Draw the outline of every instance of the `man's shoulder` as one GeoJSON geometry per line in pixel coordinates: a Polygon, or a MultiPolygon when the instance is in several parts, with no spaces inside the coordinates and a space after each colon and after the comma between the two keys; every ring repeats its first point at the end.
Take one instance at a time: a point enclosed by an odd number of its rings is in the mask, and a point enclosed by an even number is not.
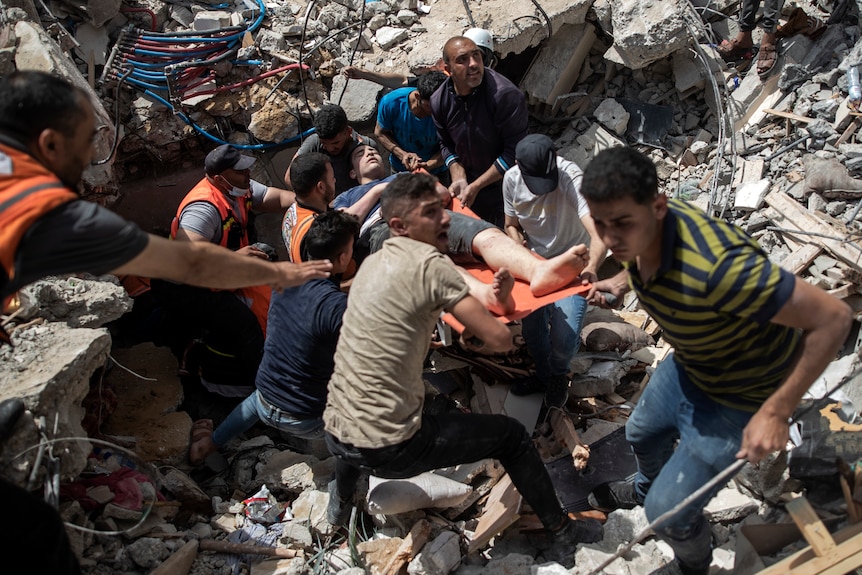
{"type": "Polygon", "coordinates": [[[403,87],[390,91],[381,98],[381,105],[393,103],[399,103],[407,101],[409,94],[417,89],[414,87],[403,87]]]}
{"type": "Polygon", "coordinates": [[[312,152],[317,152],[322,150],[322,147],[320,143],[320,139],[317,133],[312,133],[307,137],[303,140],[299,148],[296,153],[298,154],[312,152]]]}

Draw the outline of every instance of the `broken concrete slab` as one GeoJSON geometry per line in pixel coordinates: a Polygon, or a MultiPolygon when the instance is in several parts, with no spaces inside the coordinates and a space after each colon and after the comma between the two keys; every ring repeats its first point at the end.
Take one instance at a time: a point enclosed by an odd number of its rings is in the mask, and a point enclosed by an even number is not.
{"type": "Polygon", "coordinates": [[[554,36],[542,47],[532,62],[520,84],[521,89],[526,93],[529,99],[534,99],[550,105],[554,104],[557,97],[570,91],[574,84],[596,38],[595,29],[590,23],[573,25],[565,25],[555,32],[554,36]]]}
{"type": "Polygon", "coordinates": [[[333,103],[340,103],[347,116],[350,123],[366,123],[376,120],[377,104],[384,89],[381,85],[365,80],[359,79],[347,80],[342,74],[333,78],[332,92],[330,98],[333,103]]]}
{"type": "Polygon", "coordinates": [[[133,302],[115,276],[103,276],[99,278],[85,274],[84,276],[50,277],[33,283],[20,290],[19,297],[21,303],[20,314],[23,319],[43,318],[49,321],[62,322],[71,327],[97,328],[117,319],[132,309],[133,302]]]}
{"type": "Polygon", "coordinates": [[[683,5],[663,2],[646,3],[635,0],[622,0],[610,4],[611,10],[613,45],[605,54],[606,59],[634,70],[640,69],[681,49],[690,41],[684,20],[683,5]]]}
{"type": "MultiPolygon", "coordinates": [[[[17,397],[22,399],[36,418],[45,417],[46,432],[52,429],[50,437],[87,437],[81,425],[84,415],[83,400],[90,388],[90,379],[94,373],[105,365],[110,349],[110,337],[104,329],[73,329],[60,322],[15,330],[12,334],[13,348],[6,346],[0,347],[0,399],[17,397]]],[[[24,482],[37,452],[27,449],[41,442],[35,426],[25,419],[16,426],[16,432],[1,445],[8,481],[24,482]],[[25,451],[29,454],[13,461],[8,458],[25,451]]],[[[66,478],[75,476],[83,470],[92,447],[87,441],[67,441],[55,449],[63,451],[64,455],[60,460],[61,475],[66,478]]]]}

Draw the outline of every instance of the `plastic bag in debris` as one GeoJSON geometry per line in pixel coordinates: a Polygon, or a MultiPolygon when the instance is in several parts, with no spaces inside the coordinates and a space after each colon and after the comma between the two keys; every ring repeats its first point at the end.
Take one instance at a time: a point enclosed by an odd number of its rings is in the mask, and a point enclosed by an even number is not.
{"type": "Polygon", "coordinates": [[[278,502],[265,485],[262,485],[258,492],[243,501],[245,505],[244,514],[252,521],[263,524],[271,524],[280,520],[284,512],[284,508],[280,506],[278,502]]]}

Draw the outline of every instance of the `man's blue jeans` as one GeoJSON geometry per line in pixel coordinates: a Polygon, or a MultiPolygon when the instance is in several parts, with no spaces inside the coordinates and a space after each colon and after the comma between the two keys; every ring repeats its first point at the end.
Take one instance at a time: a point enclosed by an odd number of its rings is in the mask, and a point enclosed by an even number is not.
{"type": "MultiPolygon", "coordinates": [[[[723,406],[712,400],[691,382],[672,355],[658,366],[626,425],[626,436],[637,458],[638,470],[635,480],[636,493],[644,500],[645,513],[650,522],[675,506],[733,462],[739,449],[743,430],[753,414],[723,406]]],[[[718,486],[682,510],[656,529],[656,534],[673,548],[678,559],[688,566],[696,569],[708,566],[712,556],[710,527],[702,512],[705,505],[724,486],[718,486]]]]}
{"type": "Polygon", "coordinates": [[[535,363],[536,378],[546,384],[553,376],[566,375],[569,371],[569,366],[581,343],[580,335],[587,307],[587,300],[579,295],[574,295],[543,307],[522,319],[522,333],[528,350],[535,363]]]}
{"type": "Polygon", "coordinates": [[[222,447],[229,441],[249,429],[259,421],[282,432],[301,438],[310,440],[323,439],[324,434],[322,418],[310,419],[296,419],[283,412],[274,405],[262,403],[259,390],[251,394],[229,414],[227,418],[216,428],[213,434],[213,441],[217,446],[222,447]]]}

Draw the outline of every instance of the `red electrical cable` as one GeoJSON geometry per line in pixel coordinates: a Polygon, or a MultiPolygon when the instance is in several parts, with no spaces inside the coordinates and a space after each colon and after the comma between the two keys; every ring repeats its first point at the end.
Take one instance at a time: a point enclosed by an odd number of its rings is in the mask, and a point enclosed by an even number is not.
{"type": "Polygon", "coordinates": [[[157,21],[155,13],[151,10],[147,8],[122,6],[120,9],[120,12],[127,13],[148,13],[151,18],[151,31],[157,31],[157,21]]]}

